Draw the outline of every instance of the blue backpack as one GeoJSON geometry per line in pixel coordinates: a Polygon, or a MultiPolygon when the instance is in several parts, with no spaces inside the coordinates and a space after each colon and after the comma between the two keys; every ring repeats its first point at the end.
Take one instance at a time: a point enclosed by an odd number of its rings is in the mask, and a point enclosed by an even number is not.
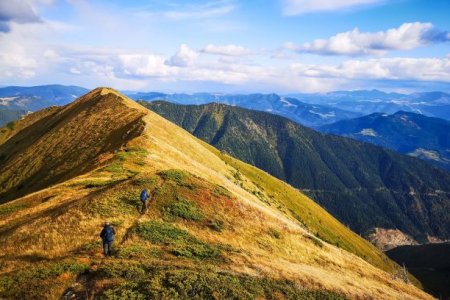
{"type": "Polygon", "coordinates": [[[148,199],[148,193],[146,189],[142,191],[140,195],[140,199],[143,203],[144,202],[148,199]]]}
{"type": "Polygon", "coordinates": [[[102,237],[104,242],[112,242],[114,239],[114,231],[112,227],[108,226],[106,226],[105,228],[104,226],[104,231],[102,237]]]}

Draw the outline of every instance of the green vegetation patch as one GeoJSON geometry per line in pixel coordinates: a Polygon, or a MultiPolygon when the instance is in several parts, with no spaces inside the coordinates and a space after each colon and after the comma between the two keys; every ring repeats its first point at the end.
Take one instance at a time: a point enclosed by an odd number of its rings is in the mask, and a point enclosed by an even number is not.
{"type": "Polygon", "coordinates": [[[226,197],[231,198],[231,194],[232,195],[230,191],[224,187],[220,185],[215,185],[214,187],[213,194],[214,196],[219,197],[223,196],[226,197]]]}
{"type": "Polygon", "coordinates": [[[191,190],[195,188],[195,185],[188,180],[193,176],[191,174],[185,171],[176,169],[168,169],[170,170],[165,170],[158,173],[164,180],[173,182],[179,186],[185,187],[191,190]]]}
{"type": "Polygon", "coordinates": [[[222,232],[224,228],[224,221],[216,219],[215,220],[211,220],[209,224],[209,228],[210,228],[215,231],[220,232],[222,232]]]}
{"type": "Polygon", "coordinates": [[[82,273],[89,269],[88,265],[81,263],[68,261],[70,262],[46,263],[42,263],[38,265],[21,270],[13,272],[0,276],[0,298],[15,299],[48,299],[50,289],[55,288],[63,282],[55,279],[59,276],[63,274],[69,273],[73,275],[77,275],[82,273]]]}
{"type": "Polygon", "coordinates": [[[245,299],[325,299],[345,299],[344,297],[331,291],[321,290],[311,290],[303,289],[293,282],[284,280],[279,280],[241,275],[242,276],[226,273],[219,273],[211,271],[195,270],[189,270],[157,269],[153,268],[148,270],[148,280],[128,282],[115,286],[103,291],[102,299],[122,299],[123,295],[129,299],[245,299]]]}
{"type": "Polygon", "coordinates": [[[175,255],[189,258],[210,259],[217,258],[220,256],[221,252],[218,246],[208,244],[194,237],[186,231],[171,224],[158,221],[148,221],[139,223],[136,227],[136,232],[138,236],[153,243],[167,245],[171,246],[171,253],[175,255]]]}
{"type": "Polygon", "coordinates": [[[155,257],[157,258],[162,256],[164,252],[158,249],[150,248],[140,244],[129,244],[131,245],[122,246],[118,249],[117,256],[117,257],[122,258],[130,259],[137,258],[150,258],[155,257]]]}
{"type": "Polygon", "coordinates": [[[106,192],[93,201],[90,207],[92,212],[101,216],[110,218],[110,217],[127,215],[128,214],[138,213],[140,203],[139,196],[141,191],[137,188],[123,188],[117,187],[106,192]]]}
{"type": "Polygon", "coordinates": [[[282,237],[282,236],[281,232],[277,230],[274,228],[270,227],[268,230],[268,234],[272,237],[276,239],[281,239],[282,237]]]}
{"type": "Polygon", "coordinates": [[[22,209],[27,208],[27,205],[23,204],[6,204],[0,206],[0,217],[3,217],[9,215],[22,209]]]}
{"type": "Polygon", "coordinates": [[[168,205],[164,207],[164,214],[167,219],[181,218],[187,220],[199,221],[205,218],[204,217],[201,211],[198,207],[195,202],[186,199],[178,195],[175,200],[168,205]]]}

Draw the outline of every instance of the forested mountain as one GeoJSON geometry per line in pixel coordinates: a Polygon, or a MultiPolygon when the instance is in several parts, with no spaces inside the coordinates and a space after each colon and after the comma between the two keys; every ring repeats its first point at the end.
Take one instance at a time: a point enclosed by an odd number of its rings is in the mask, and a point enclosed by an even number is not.
{"type": "Polygon", "coordinates": [[[319,128],[320,131],[348,137],[362,141],[368,142],[392,149],[402,153],[418,157],[428,161],[433,164],[450,170],[450,122],[442,119],[427,117],[423,115],[401,111],[391,115],[378,113],[354,119],[344,120],[328,125],[319,128]]]}
{"type": "Polygon", "coordinates": [[[140,103],[182,127],[196,136],[223,151],[260,168],[300,189],[317,201],[336,217],[357,232],[364,234],[376,227],[389,228],[397,228],[422,242],[430,235],[446,239],[450,238],[450,173],[438,169],[416,158],[401,155],[387,149],[337,136],[322,134],[297,124],[285,118],[271,114],[218,104],[184,106],[165,102],[140,103]]]}

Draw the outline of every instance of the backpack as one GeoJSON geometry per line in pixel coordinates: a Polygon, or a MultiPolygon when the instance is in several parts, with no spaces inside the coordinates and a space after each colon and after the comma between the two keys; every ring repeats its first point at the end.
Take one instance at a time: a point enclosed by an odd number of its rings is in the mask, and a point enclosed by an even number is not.
{"type": "Polygon", "coordinates": [[[143,203],[144,202],[148,199],[148,195],[147,190],[143,190],[140,195],[140,199],[143,203]]]}
{"type": "Polygon", "coordinates": [[[112,227],[108,226],[104,228],[103,240],[106,242],[112,242],[114,239],[114,231],[112,227]]]}

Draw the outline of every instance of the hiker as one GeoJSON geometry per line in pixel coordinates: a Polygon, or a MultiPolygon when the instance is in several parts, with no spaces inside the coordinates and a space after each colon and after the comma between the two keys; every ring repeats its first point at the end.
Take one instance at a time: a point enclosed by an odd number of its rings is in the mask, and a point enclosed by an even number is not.
{"type": "Polygon", "coordinates": [[[111,226],[109,222],[105,222],[104,226],[100,234],[101,239],[102,237],[104,254],[106,256],[111,256],[111,250],[112,244],[114,240],[115,235],[115,231],[113,227],[111,226]]]}
{"type": "Polygon", "coordinates": [[[142,203],[141,214],[144,214],[147,210],[147,201],[149,197],[148,191],[149,190],[145,189],[141,192],[140,197],[140,199],[142,203]]]}

